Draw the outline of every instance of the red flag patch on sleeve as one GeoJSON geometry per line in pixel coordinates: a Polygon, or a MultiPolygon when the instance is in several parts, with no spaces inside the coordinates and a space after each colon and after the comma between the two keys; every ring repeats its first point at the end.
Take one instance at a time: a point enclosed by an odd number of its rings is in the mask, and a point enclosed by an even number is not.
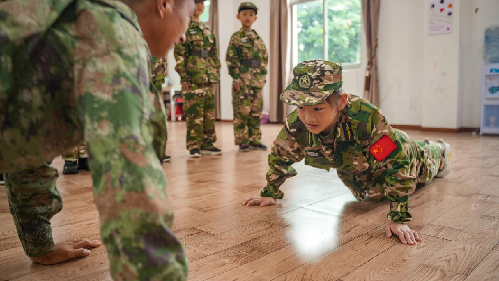
{"type": "Polygon", "coordinates": [[[382,137],[375,143],[369,149],[372,156],[374,157],[380,162],[387,158],[391,153],[397,149],[397,145],[386,135],[382,137]]]}

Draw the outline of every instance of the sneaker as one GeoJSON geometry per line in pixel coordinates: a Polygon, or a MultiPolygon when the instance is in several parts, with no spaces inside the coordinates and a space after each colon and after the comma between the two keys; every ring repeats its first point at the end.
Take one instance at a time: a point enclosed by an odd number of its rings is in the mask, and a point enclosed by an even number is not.
{"type": "Polygon", "coordinates": [[[450,161],[451,159],[451,148],[450,144],[446,143],[442,140],[440,140],[436,141],[444,145],[445,146],[444,157],[445,162],[444,164],[444,168],[438,172],[435,176],[435,177],[440,178],[442,178],[449,174],[451,169],[450,161]]]}
{"type": "Polygon", "coordinates": [[[208,149],[201,149],[201,151],[200,151],[202,155],[219,155],[223,152],[221,150],[214,146],[212,148],[208,149]]]}
{"type": "Polygon", "coordinates": [[[171,158],[170,156],[166,155],[160,160],[160,163],[170,162],[171,158]]]}
{"type": "Polygon", "coordinates": [[[191,150],[190,151],[190,156],[188,157],[193,158],[200,158],[201,156],[200,150],[198,149],[193,149],[191,150]]]}
{"type": "Polygon", "coordinates": [[[77,161],[67,161],[66,159],[63,169],[63,174],[77,174],[79,173],[77,161]]]}
{"type": "Polygon", "coordinates": [[[267,150],[267,146],[263,144],[259,143],[258,144],[250,145],[249,146],[249,150],[267,150]]]}
{"type": "Polygon", "coordinates": [[[0,185],[4,185],[5,183],[4,178],[4,174],[2,173],[0,173],[0,185]]]}
{"type": "Polygon", "coordinates": [[[78,163],[78,169],[86,169],[84,170],[90,171],[89,165],[88,162],[88,158],[79,158],[78,163]]]}
{"type": "Polygon", "coordinates": [[[245,144],[241,144],[240,146],[239,144],[239,151],[242,152],[248,152],[250,150],[249,145],[245,144]]]}

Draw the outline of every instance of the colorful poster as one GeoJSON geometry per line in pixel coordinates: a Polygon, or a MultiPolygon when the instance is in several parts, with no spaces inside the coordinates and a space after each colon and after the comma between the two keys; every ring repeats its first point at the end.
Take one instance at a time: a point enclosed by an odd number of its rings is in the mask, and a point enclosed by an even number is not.
{"type": "Polygon", "coordinates": [[[429,17],[428,34],[430,35],[447,34],[452,33],[453,13],[454,12],[453,5],[453,0],[429,0],[429,17]]]}

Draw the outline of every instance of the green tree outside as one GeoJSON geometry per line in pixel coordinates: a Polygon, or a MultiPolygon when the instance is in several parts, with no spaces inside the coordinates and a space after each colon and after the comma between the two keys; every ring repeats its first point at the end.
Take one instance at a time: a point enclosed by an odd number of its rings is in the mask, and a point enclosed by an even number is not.
{"type": "Polygon", "coordinates": [[[296,25],[298,37],[297,47],[298,49],[298,60],[301,61],[313,59],[323,59],[324,41],[323,33],[324,27],[323,6],[325,1],[327,6],[328,48],[328,60],[344,63],[360,63],[361,47],[361,0],[316,0],[296,5],[294,10],[297,14],[297,21],[296,25]]]}

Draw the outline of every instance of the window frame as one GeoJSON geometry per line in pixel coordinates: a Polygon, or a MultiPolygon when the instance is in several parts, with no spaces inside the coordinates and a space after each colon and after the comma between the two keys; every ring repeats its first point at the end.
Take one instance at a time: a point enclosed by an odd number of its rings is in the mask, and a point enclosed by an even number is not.
{"type": "MultiPolygon", "coordinates": [[[[298,58],[297,38],[298,34],[295,30],[297,20],[297,16],[295,12],[294,6],[305,3],[309,2],[318,1],[316,0],[291,0],[290,4],[291,16],[291,45],[292,65],[295,65],[299,63],[298,58]]],[[[323,56],[324,60],[328,60],[329,56],[328,52],[329,48],[328,42],[329,36],[327,20],[328,20],[328,8],[327,10],[329,0],[323,0],[323,56]]],[[[360,51],[361,55],[360,57],[360,61],[355,63],[342,63],[343,69],[351,70],[352,69],[360,69],[362,64],[362,38],[361,38],[360,51]]],[[[363,31],[363,27],[362,14],[361,17],[361,26],[360,24],[361,32],[362,37],[363,31]]]]}

